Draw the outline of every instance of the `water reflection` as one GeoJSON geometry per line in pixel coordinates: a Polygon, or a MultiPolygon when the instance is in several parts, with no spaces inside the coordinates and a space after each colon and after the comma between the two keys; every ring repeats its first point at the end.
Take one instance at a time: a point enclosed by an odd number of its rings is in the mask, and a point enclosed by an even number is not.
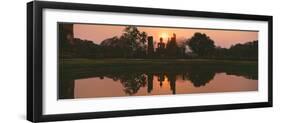
{"type": "Polygon", "coordinates": [[[73,79],[63,79],[64,81],[60,82],[59,92],[59,98],[62,99],[83,98],[106,97],[130,96],[147,95],[179,94],[198,93],[222,92],[241,91],[254,91],[258,90],[257,72],[249,71],[238,71],[234,69],[220,70],[216,69],[198,68],[194,69],[189,69],[173,71],[166,70],[142,71],[138,71],[116,72],[111,71],[109,72],[94,72],[86,77],[73,77],[73,79]]]}

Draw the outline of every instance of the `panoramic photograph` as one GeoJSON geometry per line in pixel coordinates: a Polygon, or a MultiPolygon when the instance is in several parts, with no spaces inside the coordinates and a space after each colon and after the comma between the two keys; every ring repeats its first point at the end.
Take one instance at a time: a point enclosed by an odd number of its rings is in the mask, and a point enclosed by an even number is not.
{"type": "Polygon", "coordinates": [[[199,28],[177,27],[166,27],[135,25],[123,25],[80,23],[70,23],[58,22],[58,99],[100,98],[141,96],[164,95],[171,96],[179,94],[195,94],[258,91],[258,31],[252,30],[240,30],[199,28]]]}

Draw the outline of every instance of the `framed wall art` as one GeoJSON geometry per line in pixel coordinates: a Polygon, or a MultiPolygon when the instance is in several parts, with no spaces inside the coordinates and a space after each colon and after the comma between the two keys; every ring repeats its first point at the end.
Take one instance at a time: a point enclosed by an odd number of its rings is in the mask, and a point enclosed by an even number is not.
{"type": "Polygon", "coordinates": [[[27,4],[27,115],[27,119],[34,122],[84,119],[129,116],[191,112],[235,109],[272,107],[272,16],[192,11],[118,6],[38,1],[34,1],[27,4]]]}

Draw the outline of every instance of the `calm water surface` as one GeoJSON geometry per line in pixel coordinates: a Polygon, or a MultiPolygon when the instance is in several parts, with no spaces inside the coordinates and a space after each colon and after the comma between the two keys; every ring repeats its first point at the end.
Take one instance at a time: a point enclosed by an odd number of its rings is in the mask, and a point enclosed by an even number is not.
{"type": "Polygon", "coordinates": [[[60,67],[58,95],[59,99],[91,98],[108,97],[134,96],[165,95],[200,93],[237,92],[258,91],[258,73],[257,64],[234,64],[226,65],[213,63],[211,64],[203,64],[181,65],[180,64],[174,65],[135,65],[127,66],[123,65],[119,67],[118,65],[107,67],[89,67],[60,67]]]}
{"type": "Polygon", "coordinates": [[[224,92],[247,91],[258,91],[258,81],[241,76],[233,75],[229,75],[226,73],[216,73],[205,76],[185,74],[174,74],[170,73],[154,74],[140,74],[124,74],[112,76],[94,77],[79,79],[74,80],[74,98],[83,98],[106,97],[111,97],[128,96],[133,95],[135,96],[152,95],[182,94],[199,93],[224,92]]]}

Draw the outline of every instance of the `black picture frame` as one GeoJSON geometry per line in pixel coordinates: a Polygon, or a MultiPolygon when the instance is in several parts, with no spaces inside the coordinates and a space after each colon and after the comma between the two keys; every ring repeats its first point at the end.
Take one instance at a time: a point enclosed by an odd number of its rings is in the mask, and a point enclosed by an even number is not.
{"type": "Polygon", "coordinates": [[[140,115],[149,115],[162,114],[177,113],[194,112],[205,111],[222,110],[237,109],[254,108],[265,107],[273,107],[272,86],[272,55],[273,35],[272,31],[273,23],[273,16],[240,14],[226,13],[209,12],[195,11],[177,10],[149,8],[132,7],[118,6],[100,5],[86,4],[74,3],[52,2],[38,1],[34,1],[27,3],[27,120],[34,122],[55,121],[87,119],[99,118],[114,117],[133,116],[140,115]],[[53,9],[76,10],[96,11],[105,12],[133,13],[142,14],[162,15],[177,16],[201,17],[208,18],[236,19],[241,20],[251,20],[264,21],[268,22],[268,101],[264,102],[247,103],[235,104],[213,105],[201,106],[181,107],[149,109],[129,110],[85,113],[62,114],[54,115],[45,115],[41,112],[43,112],[42,101],[43,103],[42,92],[43,87],[42,80],[42,73],[43,69],[42,64],[42,27],[43,29],[42,22],[43,13],[42,10],[46,8],[53,9]]]}

